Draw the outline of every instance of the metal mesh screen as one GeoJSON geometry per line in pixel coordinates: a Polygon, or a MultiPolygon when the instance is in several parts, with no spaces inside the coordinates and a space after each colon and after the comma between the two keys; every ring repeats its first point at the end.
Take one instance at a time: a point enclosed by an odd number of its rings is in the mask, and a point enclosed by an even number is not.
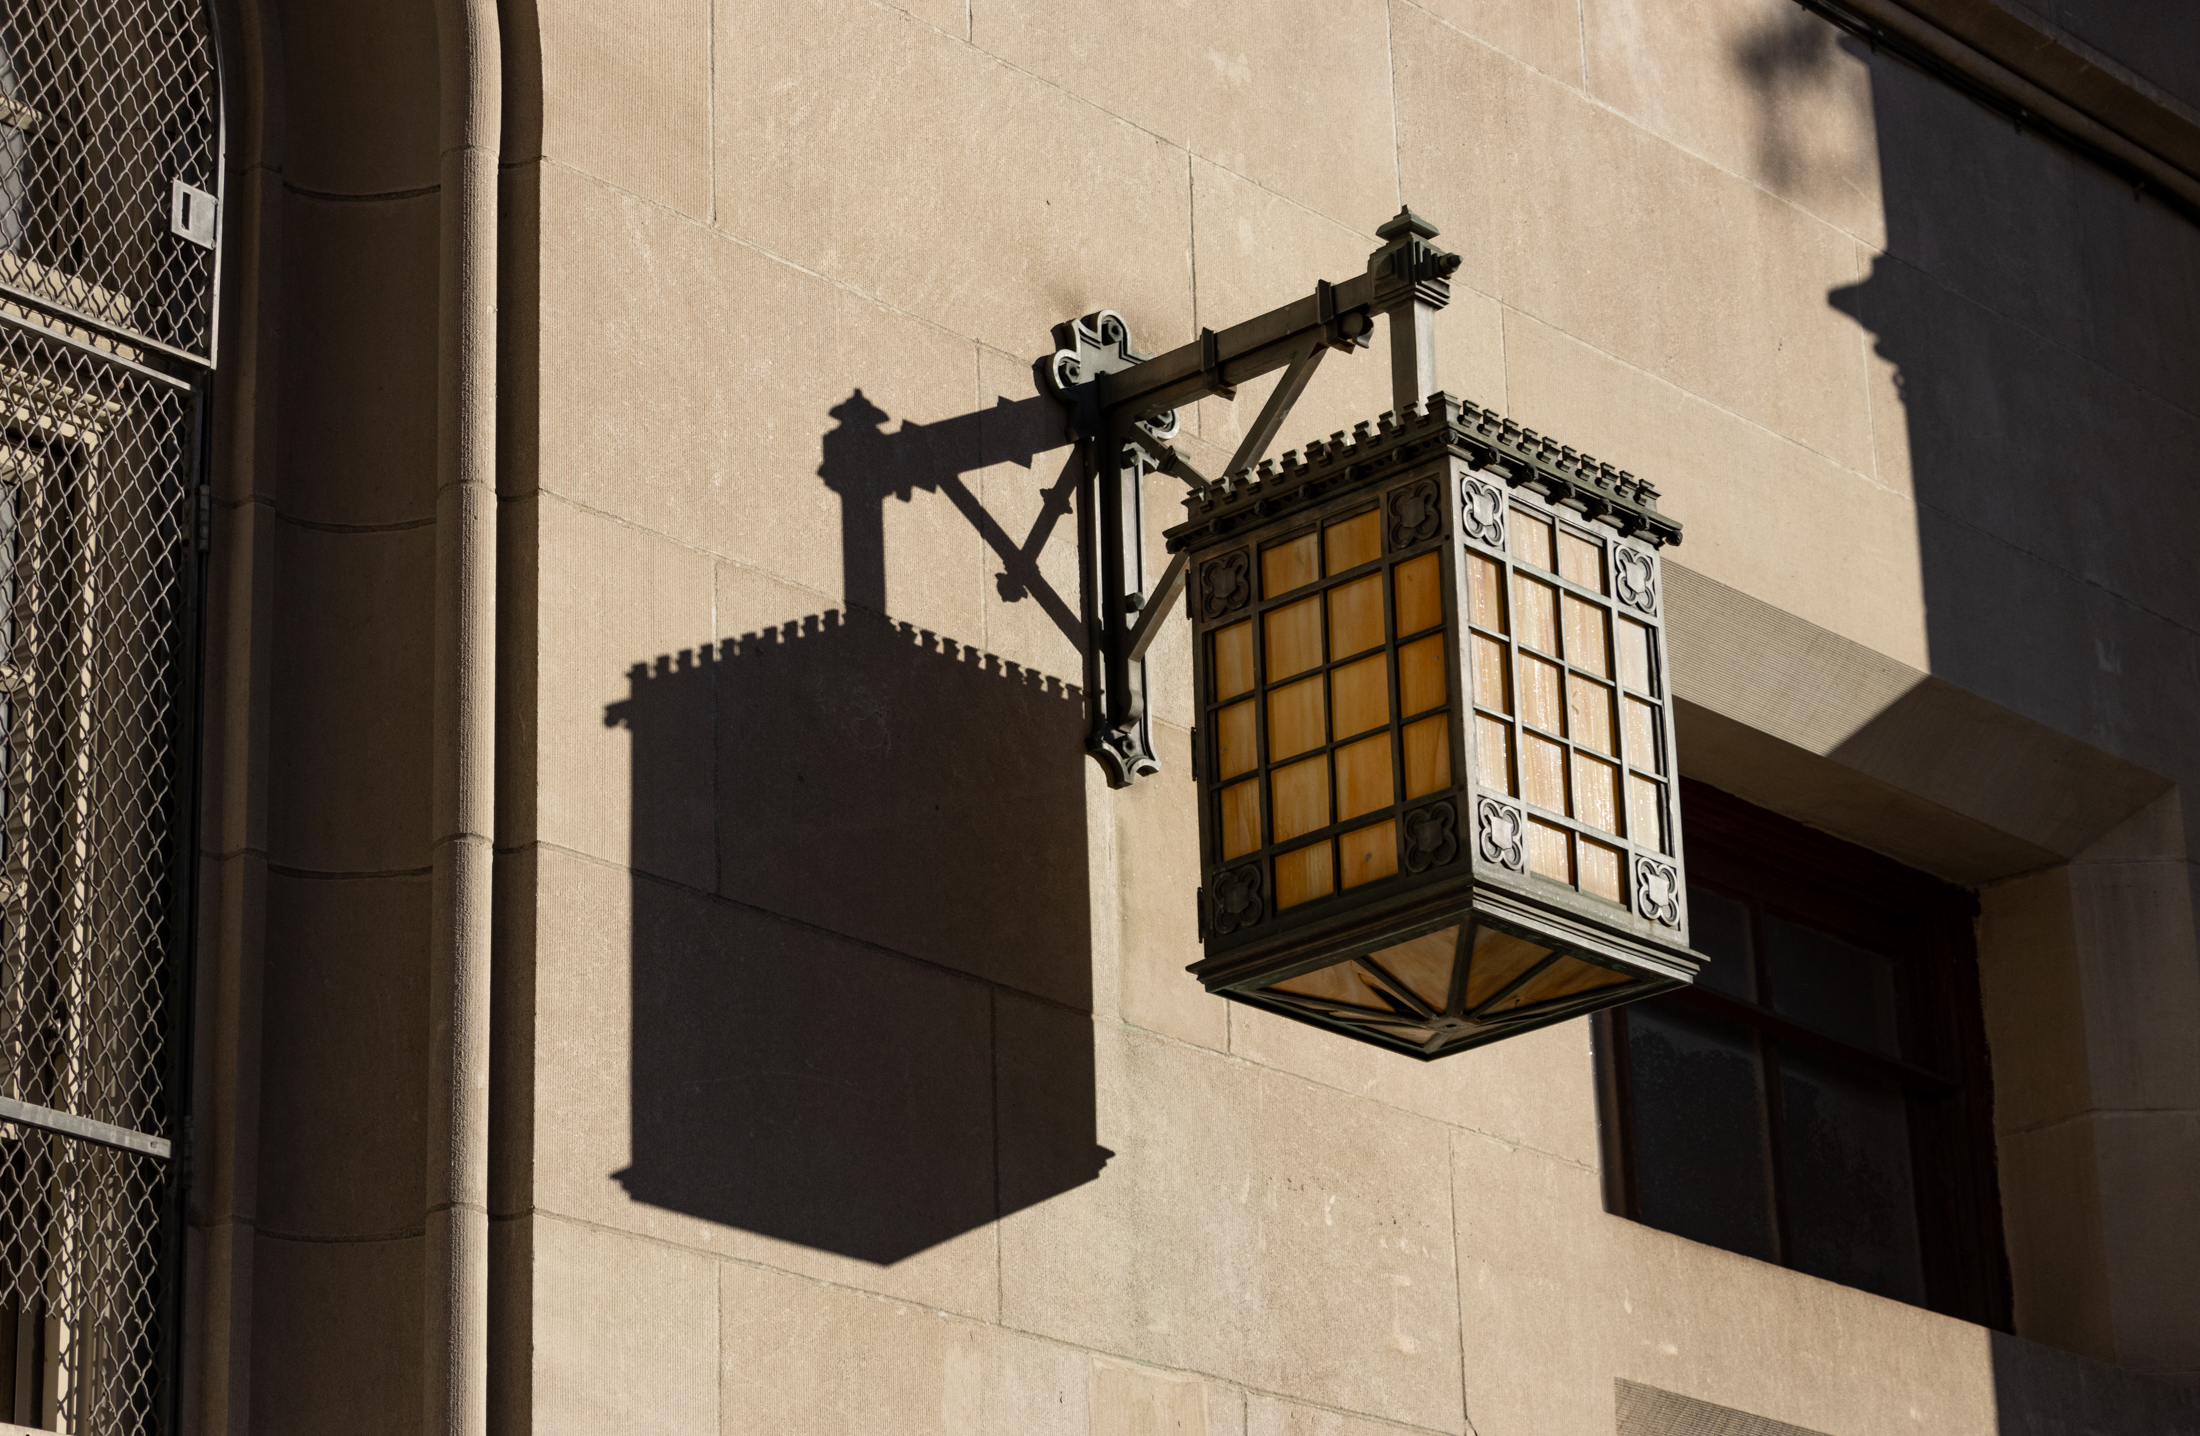
{"type": "MultiPolygon", "coordinates": [[[[169,1133],[175,834],[186,581],[197,527],[192,481],[192,394],[169,381],[16,324],[0,324],[0,875],[0,1050],[5,1052],[5,1097],[143,1134],[169,1133]]],[[[167,1163],[27,1127],[0,1130],[0,1339],[13,1335],[13,1350],[0,1349],[0,1417],[71,1432],[151,1430],[158,1371],[156,1309],[167,1163]]]]}
{"type": "Polygon", "coordinates": [[[189,354],[210,357],[215,270],[210,196],[217,191],[220,138],[217,82],[212,41],[203,6],[193,0],[12,0],[0,10],[0,289],[189,354]],[[204,243],[176,232],[178,221],[202,223],[204,243]],[[188,195],[179,201],[178,182],[206,195],[196,216],[188,195]]]}

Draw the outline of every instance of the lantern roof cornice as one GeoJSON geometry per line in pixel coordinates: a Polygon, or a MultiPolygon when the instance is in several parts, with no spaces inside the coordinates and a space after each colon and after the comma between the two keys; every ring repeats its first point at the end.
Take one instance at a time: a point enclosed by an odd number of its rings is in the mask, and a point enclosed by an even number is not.
{"type": "Polygon", "coordinates": [[[1440,391],[1400,414],[1392,411],[1291,451],[1186,496],[1187,521],[1165,533],[1171,552],[1220,538],[1252,522],[1267,522],[1290,508],[1332,498],[1385,477],[1399,467],[1446,451],[1516,487],[1528,488],[1555,505],[1654,546],[1678,545],[1682,524],[1657,509],[1658,492],[1650,483],[1472,403],[1440,391]]]}

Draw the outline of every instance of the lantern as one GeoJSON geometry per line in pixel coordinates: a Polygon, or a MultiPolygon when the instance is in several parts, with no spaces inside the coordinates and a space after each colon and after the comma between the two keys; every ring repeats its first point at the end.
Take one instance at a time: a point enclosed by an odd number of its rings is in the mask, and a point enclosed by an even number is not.
{"type": "Polygon", "coordinates": [[[1191,969],[1211,991],[1429,1059],[1686,983],[1701,960],[1689,950],[1658,550],[1680,536],[1648,485],[1448,395],[1439,395],[1187,498],[1188,521],[1167,534],[1188,568],[1199,712],[1194,744],[1202,846],[1201,961],[1191,969]]]}

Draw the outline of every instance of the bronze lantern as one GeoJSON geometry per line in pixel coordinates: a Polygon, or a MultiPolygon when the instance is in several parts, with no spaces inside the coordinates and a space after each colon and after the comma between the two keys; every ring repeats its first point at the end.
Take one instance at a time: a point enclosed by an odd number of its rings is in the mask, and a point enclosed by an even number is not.
{"type": "Polygon", "coordinates": [[[1680,537],[1649,485],[1442,393],[1224,484],[1195,490],[1167,543],[1187,561],[1199,716],[1194,745],[1202,846],[1201,961],[1191,969],[1210,991],[1430,1059],[1686,983],[1701,960],[1689,950],[1659,550],[1680,537]]]}

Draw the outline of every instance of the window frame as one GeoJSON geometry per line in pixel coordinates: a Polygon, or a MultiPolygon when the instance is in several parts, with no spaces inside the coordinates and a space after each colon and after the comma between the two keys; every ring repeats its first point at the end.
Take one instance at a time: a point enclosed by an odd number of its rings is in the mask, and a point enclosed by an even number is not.
{"type": "MultiPolygon", "coordinates": [[[[2004,1331],[2014,1328],[1995,1159],[1991,1074],[1984,1031],[1974,929],[1978,905],[1972,893],[1684,776],[1678,785],[1688,843],[1689,883],[1747,904],[1753,927],[1765,914],[1796,921],[1889,957],[1895,973],[1899,1058],[1875,1054],[1802,1026],[1772,1011],[1697,985],[1653,998],[1746,1034],[1755,1052],[1772,1159],[1773,1222],[1780,1266],[1792,1244],[1780,1155],[1779,1042],[1901,1087],[1909,1119],[1910,1154],[1927,1309],[2004,1331]]],[[[1641,1222],[1633,1150],[1635,1096],[1629,1072],[1626,1008],[1596,1014],[1595,1031],[1606,1208],[1614,1214],[1641,1222]]],[[[1765,961],[1753,936],[1753,958],[1765,961]]]]}

